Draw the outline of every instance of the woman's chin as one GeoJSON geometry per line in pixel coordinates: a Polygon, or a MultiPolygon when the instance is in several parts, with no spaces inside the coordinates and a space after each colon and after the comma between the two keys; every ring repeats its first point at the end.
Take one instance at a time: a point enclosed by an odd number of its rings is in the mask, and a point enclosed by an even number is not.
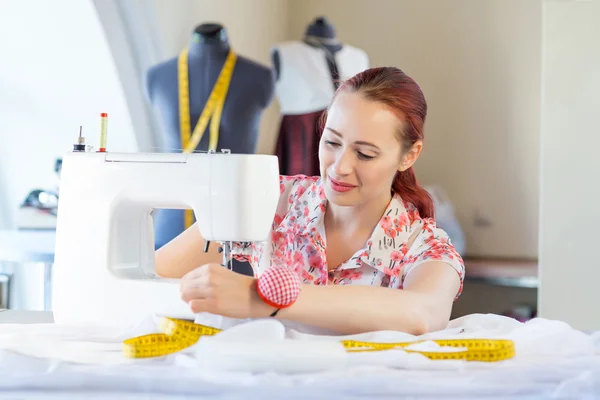
{"type": "Polygon", "coordinates": [[[353,190],[346,192],[340,192],[336,191],[329,187],[325,187],[325,193],[327,200],[331,203],[340,206],[351,206],[356,204],[357,202],[355,190],[353,190]]]}

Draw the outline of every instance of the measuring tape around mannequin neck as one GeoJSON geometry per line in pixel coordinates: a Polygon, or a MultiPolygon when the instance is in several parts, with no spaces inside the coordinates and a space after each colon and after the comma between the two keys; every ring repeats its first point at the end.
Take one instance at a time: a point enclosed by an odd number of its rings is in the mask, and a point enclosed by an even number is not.
{"type": "MultiPolygon", "coordinates": [[[[367,352],[400,349],[410,353],[417,353],[433,360],[456,360],[490,362],[502,361],[514,357],[515,353],[514,343],[510,340],[498,339],[435,339],[431,341],[442,347],[463,348],[465,350],[453,351],[425,351],[408,349],[408,347],[425,341],[390,343],[382,343],[345,340],[341,342],[348,352],[367,352]]],[[[123,342],[123,354],[129,358],[148,358],[165,356],[185,349],[193,345],[203,336],[213,336],[222,331],[216,328],[205,326],[189,321],[165,317],[161,319],[160,328],[161,333],[149,334],[128,339],[123,342]]]]}
{"type": "MultiPolygon", "coordinates": [[[[194,129],[193,134],[191,131],[191,118],[189,102],[190,102],[189,87],[188,64],[188,51],[186,47],[179,55],[178,60],[178,78],[179,110],[181,145],[183,153],[190,153],[195,151],[203,136],[210,119],[210,133],[208,150],[216,151],[218,143],[221,115],[230,84],[233,72],[237,59],[237,55],[232,51],[229,52],[221,71],[194,129]]],[[[185,210],[185,227],[186,229],[193,224],[194,219],[192,210],[185,210]]]]}

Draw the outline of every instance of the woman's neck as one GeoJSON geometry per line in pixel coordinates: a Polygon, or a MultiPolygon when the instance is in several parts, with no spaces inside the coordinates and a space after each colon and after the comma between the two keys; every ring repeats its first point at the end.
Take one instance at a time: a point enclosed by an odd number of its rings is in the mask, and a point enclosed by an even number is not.
{"type": "Polygon", "coordinates": [[[356,206],[338,206],[328,201],[327,209],[325,215],[325,221],[326,229],[330,231],[343,231],[351,234],[369,231],[369,234],[380,221],[392,198],[391,194],[387,196],[382,196],[366,203],[356,206]]]}

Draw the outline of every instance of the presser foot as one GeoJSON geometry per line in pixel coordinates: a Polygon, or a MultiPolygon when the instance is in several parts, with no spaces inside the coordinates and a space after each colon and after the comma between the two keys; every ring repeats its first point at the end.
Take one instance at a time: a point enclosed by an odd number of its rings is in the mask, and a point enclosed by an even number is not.
{"type": "MultiPolygon", "coordinates": [[[[232,246],[231,242],[220,242],[220,247],[218,248],[218,252],[223,254],[223,260],[221,265],[226,267],[231,270],[232,268],[231,248],[232,246]]],[[[210,241],[206,241],[203,251],[208,253],[208,249],[210,245],[210,241]]]]}
{"type": "Polygon", "coordinates": [[[219,247],[219,252],[223,253],[223,258],[222,265],[227,267],[228,269],[232,270],[231,246],[231,242],[223,242],[221,247],[219,247]]]}

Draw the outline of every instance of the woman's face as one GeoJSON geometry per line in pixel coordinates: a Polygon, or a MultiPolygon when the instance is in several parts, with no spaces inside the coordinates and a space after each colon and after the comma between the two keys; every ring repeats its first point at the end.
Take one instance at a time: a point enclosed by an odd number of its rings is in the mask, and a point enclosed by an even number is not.
{"type": "Polygon", "coordinates": [[[414,163],[422,145],[418,142],[409,153],[403,154],[401,143],[396,136],[401,123],[396,116],[382,104],[366,99],[358,93],[340,92],[328,111],[327,120],[320,142],[319,149],[320,171],[327,199],[332,203],[342,206],[357,206],[379,199],[389,201],[391,186],[396,172],[409,168],[414,163]]]}

